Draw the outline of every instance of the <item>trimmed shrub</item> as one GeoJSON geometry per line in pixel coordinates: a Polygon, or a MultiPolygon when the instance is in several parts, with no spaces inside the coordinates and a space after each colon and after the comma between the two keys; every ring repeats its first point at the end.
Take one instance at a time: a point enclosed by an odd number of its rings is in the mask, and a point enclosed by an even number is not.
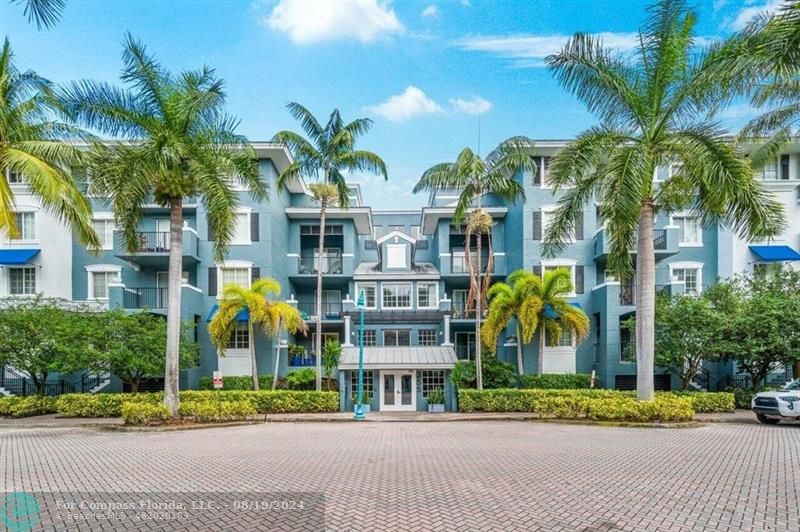
{"type": "Polygon", "coordinates": [[[187,401],[180,404],[180,413],[181,417],[188,417],[200,422],[214,422],[223,421],[242,420],[257,414],[256,408],[250,400],[237,400],[233,401],[187,401]]]}
{"type": "Polygon", "coordinates": [[[123,419],[126,424],[137,425],[155,425],[162,424],[171,418],[171,414],[167,406],[161,403],[157,403],[153,404],[145,402],[124,402],[121,407],[121,414],[123,419]]]}
{"type": "Polygon", "coordinates": [[[118,417],[122,415],[122,404],[127,403],[135,403],[158,404],[163,400],[163,392],[155,393],[127,393],[69,394],[61,395],[56,402],[57,413],[65,417],[118,417]]]}
{"type": "Polygon", "coordinates": [[[591,382],[591,375],[587,374],[544,374],[542,375],[525,375],[519,376],[520,388],[527,389],[589,389],[591,382]]]}
{"type": "Polygon", "coordinates": [[[25,397],[11,397],[0,399],[0,415],[5,416],[22,417],[26,417],[56,413],[56,398],[45,396],[27,396],[25,397]]]}
{"type": "Polygon", "coordinates": [[[259,414],[294,413],[316,413],[339,412],[339,392],[293,391],[275,391],[273,392],[251,392],[253,402],[259,414]]]}
{"type": "Polygon", "coordinates": [[[287,388],[291,390],[314,390],[316,383],[316,371],[311,368],[304,368],[299,370],[293,371],[288,374],[285,380],[287,388]]]}
{"type": "MultiPolygon", "coordinates": [[[[252,376],[225,376],[223,379],[223,386],[222,390],[238,390],[253,391],[252,380],[252,376]]],[[[273,375],[263,375],[259,377],[259,386],[261,390],[268,390],[272,388],[273,375]]],[[[199,388],[202,390],[214,390],[213,383],[213,377],[209,376],[204,376],[199,379],[199,388]]]]}
{"type": "MultiPolygon", "coordinates": [[[[493,355],[484,353],[482,360],[482,373],[484,389],[492,389],[516,387],[518,384],[518,377],[514,368],[511,364],[500,361],[493,355]]],[[[476,388],[476,380],[475,363],[472,361],[461,361],[456,363],[451,373],[450,379],[457,388],[476,388]]]]}
{"type": "Polygon", "coordinates": [[[608,421],[661,422],[690,421],[693,416],[692,401],[688,398],[679,397],[671,394],[658,394],[654,401],[640,402],[630,393],[611,390],[535,390],[497,389],[499,390],[458,390],[459,410],[463,412],[529,412],[538,414],[542,418],[575,419],[588,419],[608,421]]]}
{"type": "MultiPolygon", "coordinates": [[[[727,412],[732,412],[736,409],[735,394],[727,392],[702,392],[676,391],[668,393],[672,395],[691,399],[694,411],[698,413],[727,412]]],[[[747,408],[751,407],[748,396],[747,408]]]]}

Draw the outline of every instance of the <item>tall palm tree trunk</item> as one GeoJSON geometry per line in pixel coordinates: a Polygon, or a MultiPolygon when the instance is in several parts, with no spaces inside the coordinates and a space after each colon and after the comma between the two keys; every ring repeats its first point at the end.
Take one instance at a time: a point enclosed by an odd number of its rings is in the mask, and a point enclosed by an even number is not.
{"type": "Polygon", "coordinates": [[[477,280],[477,286],[475,304],[476,311],[475,322],[475,353],[476,375],[476,383],[478,391],[483,389],[481,349],[481,327],[482,305],[481,274],[482,232],[478,232],[478,237],[476,246],[477,252],[476,263],[477,261],[477,268],[474,274],[477,280]]]}
{"type": "Polygon", "coordinates": [[[518,374],[523,376],[524,372],[523,354],[521,328],[519,322],[519,318],[517,318],[516,328],[517,348],[517,356],[518,374]]]}
{"type": "Polygon", "coordinates": [[[546,334],[545,329],[543,324],[540,328],[540,339],[538,348],[537,359],[537,375],[539,376],[543,375],[544,350],[546,343],[546,334]]]}
{"type": "Polygon", "coordinates": [[[179,359],[181,315],[182,255],[183,219],[182,210],[182,198],[171,199],[170,212],[170,234],[169,251],[168,284],[167,332],[164,395],[164,403],[170,411],[173,417],[177,419],[180,399],[179,394],[179,359]]]}
{"type": "Polygon", "coordinates": [[[253,324],[252,319],[248,319],[249,347],[252,379],[253,383],[253,388],[255,391],[259,391],[259,380],[256,357],[255,340],[253,324]]]}
{"type": "MultiPolygon", "coordinates": [[[[280,344],[280,333],[278,333],[274,340],[276,344],[275,355],[274,369],[273,374],[273,379],[271,388],[273,391],[277,388],[279,368],[279,360],[281,351],[280,344]]],[[[281,321],[281,325],[279,328],[279,332],[283,325],[281,321]]]]}
{"type": "Polygon", "coordinates": [[[651,200],[644,200],[638,226],[638,235],[635,278],[636,278],[636,326],[635,330],[636,338],[637,372],[637,400],[652,400],[654,395],[654,349],[655,335],[654,331],[655,309],[655,257],[653,237],[653,205],[651,200]]]}
{"type": "Polygon", "coordinates": [[[323,196],[320,201],[320,219],[319,254],[317,264],[317,283],[316,306],[316,333],[315,342],[316,390],[321,392],[322,386],[321,382],[322,374],[321,358],[322,350],[322,297],[323,275],[323,260],[327,199],[323,196]]]}

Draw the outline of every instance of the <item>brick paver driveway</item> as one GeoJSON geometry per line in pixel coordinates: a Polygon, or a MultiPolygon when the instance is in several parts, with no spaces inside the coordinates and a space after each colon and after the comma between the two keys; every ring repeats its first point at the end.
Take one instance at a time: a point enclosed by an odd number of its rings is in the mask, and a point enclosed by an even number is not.
{"type": "MultiPolygon", "coordinates": [[[[331,530],[753,530],[800,530],[800,427],[720,424],[691,429],[640,429],[515,422],[446,423],[283,423],[191,431],[144,433],[101,432],[77,428],[0,430],[0,491],[215,491],[322,492],[325,496],[325,526],[331,530]]],[[[270,528],[256,520],[246,526],[222,519],[198,525],[198,529],[270,528]]]]}

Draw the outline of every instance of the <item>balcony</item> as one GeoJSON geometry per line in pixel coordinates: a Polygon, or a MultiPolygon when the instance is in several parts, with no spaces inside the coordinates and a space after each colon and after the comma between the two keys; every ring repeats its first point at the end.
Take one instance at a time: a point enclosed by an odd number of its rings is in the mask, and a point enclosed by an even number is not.
{"type": "MultiPolygon", "coordinates": [[[[115,256],[127,261],[143,266],[158,267],[166,267],[169,261],[170,243],[170,233],[153,231],[137,233],[138,241],[138,249],[132,252],[127,249],[123,242],[123,238],[119,231],[115,231],[114,237],[115,247],[115,256]]],[[[199,261],[199,240],[195,231],[184,227],[183,236],[182,257],[184,266],[196,265],[199,261]]]]}
{"type": "MultiPolygon", "coordinates": [[[[169,207],[157,203],[153,194],[149,194],[146,198],[143,207],[146,211],[151,213],[160,212],[169,212],[169,207]]],[[[198,200],[196,196],[184,196],[182,204],[182,209],[184,212],[197,210],[198,200]]]]}
{"type": "MultiPolygon", "coordinates": [[[[677,227],[669,227],[662,229],[653,229],[653,239],[656,261],[675,255],[679,252],[679,231],[677,227]]],[[[605,229],[601,229],[596,234],[594,238],[593,257],[596,262],[605,263],[610,252],[610,244],[605,233],[605,229]]],[[[635,260],[636,251],[635,247],[629,250],[632,260],[635,260]]],[[[634,234],[634,242],[638,236],[634,234]]]]}
{"type": "MultiPolygon", "coordinates": [[[[109,285],[109,309],[121,308],[130,312],[146,310],[156,314],[166,315],[169,301],[169,292],[167,287],[133,287],[118,283],[109,285]]],[[[181,319],[189,319],[196,315],[203,315],[202,290],[185,283],[181,287],[181,319]]]]}
{"type": "MultiPolygon", "coordinates": [[[[322,255],[322,271],[323,275],[332,279],[339,279],[344,282],[353,275],[354,267],[354,259],[352,254],[344,254],[341,249],[331,249],[322,255]]],[[[304,253],[299,256],[295,255],[288,256],[290,261],[289,268],[290,275],[296,283],[303,285],[312,285],[316,283],[316,277],[319,265],[319,257],[316,253],[312,254],[306,254],[304,253]]]]}
{"type": "MultiPolygon", "coordinates": [[[[468,259],[465,254],[455,254],[458,252],[451,252],[451,256],[449,261],[443,260],[440,265],[441,275],[446,276],[455,276],[461,277],[469,275],[469,268],[468,259]]],[[[506,269],[505,254],[495,254],[492,275],[495,276],[506,276],[506,269]]],[[[488,253],[482,253],[481,264],[481,273],[485,273],[489,258],[488,253]]],[[[473,268],[477,270],[477,253],[472,253],[473,268]]]]}
{"type": "MultiPolygon", "coordinates": [[[[340,252],[323,253],[322,260],[322,271],[323,275],[330,274],[338,275],[342,274],[342,256],[340,252]]],[[[319,256],[302,256],[300,259],[298,273],[303,274],[316,275],[318,272],[319,260],[319,256]]]]}
{"type": "MultiPolygon", "coordinates": [[[[331,320],[335,321],[343,319],[342,305],[342,301],[322,301],[322,317],[323,321],[327,320],[331,320]]],[[[313,321],[316,315],[316,301],[300,301],[297,306],[298,310],[306,315],[306,321],[313,321]]]]}
{"type": "Polygon", "coordinates": [[[123,308],[128,309],[166,309],[168,306],[169,296],[169,292],[168,288],[134,287],[126,287],[123,293],[123,308]]]}

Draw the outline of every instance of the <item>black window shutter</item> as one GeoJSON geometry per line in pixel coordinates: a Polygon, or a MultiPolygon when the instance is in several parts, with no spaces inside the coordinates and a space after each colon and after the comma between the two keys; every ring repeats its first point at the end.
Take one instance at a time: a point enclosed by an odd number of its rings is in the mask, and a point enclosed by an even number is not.
{"type": "Polygon", "coordinates": [[[543,169],[542,166],[542,158],[538,157],[534,157],[533,159],[536,165],[536,168],[533,174],[533,185],[541,185],[541,177],[543,169]]]}
{"type": "Polygon", "coordinates": [[[207,233],[207,238],[209,242],[213,242],[215,240],[215,236],[212,224],[210,219],[208,219],[207,222],[208,226],[207,233]]]}
{"type": "Polygon", "coordinates": [[[542,273],[542,269],[541,265],[534,265],[533,268],[533,274],[539,277],[541,277],[542,273]]]}
{"type": "Polygon", "coordinates": [[[208,270],[208,296],[217,296],[217,268],[211,266],[208,270]]]}
{"type": "Polygon", "coordinates": [[[575,283],[576,285],[575,290],[577,294],[584,294],[584,265],[575,265],[575,283]]]}
{"type": "Polygon", "coordinates": [[[576,217],[575,228],[575,240],[584,240],[584,214],[581,210],[576,217]]]}
{"type": "Polygon", "coordinates": [[[259,213],[250,213],[250,228],[251,242],[258,242],[260,237],[259,230],[259,213]]]}
{"type": "Polygon", "coordinates": [[[533,240],[542,240],[542,215],[541,211],[533,211],[533,240]]]}
{"type": "Polygon", "coordinates": [[[260,279],[260,267],[252,267],[251,270],[251,282],[254,282],[260,279]]]}

